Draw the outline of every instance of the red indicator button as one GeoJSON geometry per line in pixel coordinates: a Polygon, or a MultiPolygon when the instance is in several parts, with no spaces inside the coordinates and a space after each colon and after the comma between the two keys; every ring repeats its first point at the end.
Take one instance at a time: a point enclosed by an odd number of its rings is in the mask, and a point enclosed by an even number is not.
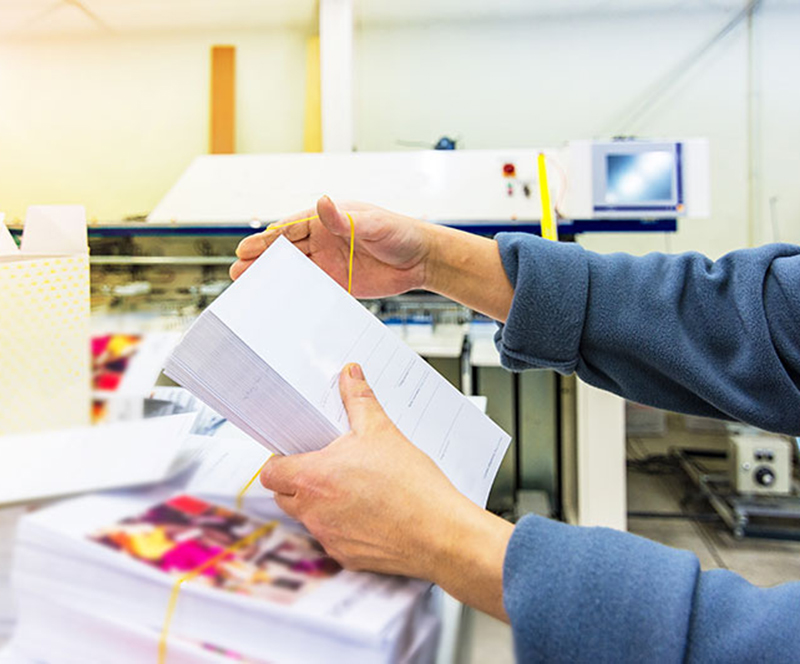
{"type": "Polygon", "coordinates": [[[504,177],[515,177],[515,165],[512,163],[506,163],[503,167],[503,173],[504,177]]]}

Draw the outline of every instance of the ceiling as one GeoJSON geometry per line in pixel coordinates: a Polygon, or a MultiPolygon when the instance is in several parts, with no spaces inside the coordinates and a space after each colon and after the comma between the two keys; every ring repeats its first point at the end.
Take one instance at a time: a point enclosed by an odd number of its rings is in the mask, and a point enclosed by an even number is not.
{"type": "Polygon", "coordinates": [[[316,23],[317,0],[0,0],[0,34],[44,35],[59,34],[98,33],[102,32],[117,33],[166,30],[202,30],[207,29],[277,27],[285,26],[310,27],[316,23]]]}
{"type": "MultiPolygon", "coordinates": [[[[289,27],[311,30],[315,29],[318,0],[0,0],[0,35],[37,36],[64,34],[68,35],[135,32],[140,31],[289,27]]],[[[744,6],[745,0],[354,0],[357,21],[361,24],[421,23],[433,21],[465,21],[586,14],[603,15],[634,12],[707,11],[733,12],[744,6]]],[[[798,0],[763,0],[770,6],[799,6],[798,0]]]]}

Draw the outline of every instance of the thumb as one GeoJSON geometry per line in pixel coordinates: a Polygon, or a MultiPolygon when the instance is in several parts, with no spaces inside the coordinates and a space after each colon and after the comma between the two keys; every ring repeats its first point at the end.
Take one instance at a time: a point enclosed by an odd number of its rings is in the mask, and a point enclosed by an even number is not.
{"type": "Polygon", "coordinates": [[[263,487],[278,493],[288,495],[294,495],[297,491],[296,477],[304,465],[303,460],[304,455],[299,454],[284,456],[273,454],[262,467],[260,474],[260,480],[263,487]]]}
{"type": "Polygon", "coordinates": [[[386,415],[365,378],[361,367],[354,362],[345,366],[341,373],[339,383],[341,396],[348,415],[351,429],[358,432],[365,431],[374,420],[386,419],[386,415]]]}
{"type": "Polygon", "coordinates": [[[326,195],[319,199],[317,203],[317,213],[320,220],[327,230],[334,235],[342,237],[349,237],[350,231],[350,223],[346,215],[340,212],[332,200],[326,195]]]}

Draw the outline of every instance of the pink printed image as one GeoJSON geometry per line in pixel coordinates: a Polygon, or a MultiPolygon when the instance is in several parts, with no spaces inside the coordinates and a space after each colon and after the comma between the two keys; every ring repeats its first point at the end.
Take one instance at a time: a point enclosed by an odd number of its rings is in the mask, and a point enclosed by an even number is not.
{"type": "MultiPolygon", "coordinates": [[[[147,510],[144,514],[126,519],[91,535],[90,539],[141,561],[177,578],[198,568],[259,528],[263,524],[244,515],[187,495],[180,495],[147,510]]],[[[230,553],[201,572],[192,582],[281,604],[291,604],[324,580],[337,574],[341,568],[312,537],[278,525],[274,530],[251,543],[230,553]]]]}

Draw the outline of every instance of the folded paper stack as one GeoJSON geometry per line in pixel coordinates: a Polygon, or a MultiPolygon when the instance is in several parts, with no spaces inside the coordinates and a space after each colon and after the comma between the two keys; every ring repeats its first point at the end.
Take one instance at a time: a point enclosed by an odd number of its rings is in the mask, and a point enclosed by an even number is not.
{"type": "Polygon", "coordinates": [[[366,377],[388,416],[408,439],[432,458],[460,491],[483,507],[511,438],[381,322],[282,236],[196,320],[168,360],[164,372],[268,449],[283,455],[320,449],[350,428],[339,392],[338,375],[349,362],[361,363],[366,377]]]}

